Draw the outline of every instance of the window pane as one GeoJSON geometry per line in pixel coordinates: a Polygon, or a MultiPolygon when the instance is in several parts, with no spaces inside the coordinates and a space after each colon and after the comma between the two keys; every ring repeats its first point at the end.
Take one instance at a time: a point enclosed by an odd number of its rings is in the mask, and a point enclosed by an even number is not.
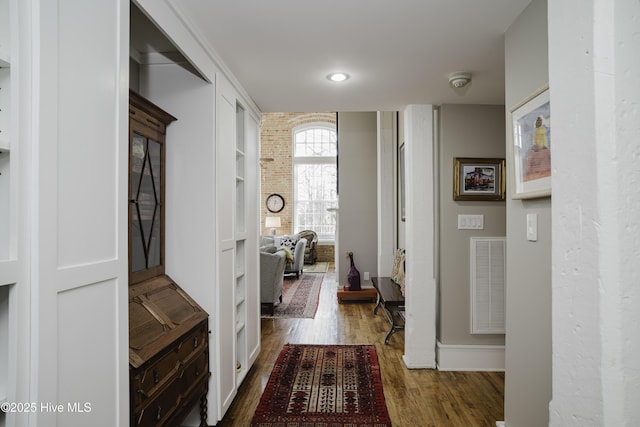
{"type": "Polygon", "coordinates": [[[321,239],[333,239],[335,234],[335,216],[326,210],[337,206],[337,168],[335,164],[295,164],[296,189],[295,212],[294,223],[296,227],[295,233],[306,229],[314,230],[321,239]]]}
{"type": "Polygon", "coordinates": [[[294,156],[299,157],[313,157],[317,156],[328,157],[333,157],[337,156],[337,136],[335,130],[320,128],[308,129],[296,132],[294,136],[294,156]]]}
{"type": "Polygon", "coordinates": [[[298,158],[294,165],[294,192],[295,196],[294,205],[294,233],[307,229],[315,231],[321,240],[335,240],[335,215],[326,210],[337,206],[337,166],[335,160],[337,153],[337,134],[335,130],[325,127],[317,127],[304,129],[294,133],[294,156],[298,158]],[[314,158],[318,159],[321,163],[315,162],[314,158]],[[332,159],[327,164],[327,158],[332,159]]]}

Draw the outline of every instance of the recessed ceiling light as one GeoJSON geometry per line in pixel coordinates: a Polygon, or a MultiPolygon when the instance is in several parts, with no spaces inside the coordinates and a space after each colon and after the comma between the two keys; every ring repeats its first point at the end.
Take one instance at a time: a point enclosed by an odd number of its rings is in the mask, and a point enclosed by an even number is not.
{"type": "Polygon", "coordinates": [[[327,77],[330,81],[339,82],[341,82],[347,80],[349,77],[349,75],[345,73],[332,73],[327,76],[327,77]]]}

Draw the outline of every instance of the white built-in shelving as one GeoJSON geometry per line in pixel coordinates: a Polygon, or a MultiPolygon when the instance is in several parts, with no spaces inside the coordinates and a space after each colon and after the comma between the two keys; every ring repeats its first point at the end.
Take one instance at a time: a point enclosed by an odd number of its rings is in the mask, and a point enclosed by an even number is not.
{"type": "MultiPolygon", "coordinates": [[[[10,150],[11,146],[10,141],[11,83],[11,68],[5,58],[0,57],[0,260],[6,260],[10,259],[10,249],[11,239],[10,235],[11,201],[11,154],[10,150]]],[[[6,284],[0,282],[0,286],[6,284]]]]}
{"type": "MultiPolygon", "coordinates": [[[[9,0],[0,0],[0,403],[8,401],[9,396],[14,395],[9,388],[9,375],[10,369],[9,350],[12,346],[11,339],[11,330],[16,322],[10,318],[12,297],[11,292],[17,281],[17,263],[12,248],[15,244],[16,213],[11,210],[15,208],[16,193],[16,186],[12,179],[15,173],[12,169],[11,144],[11,113],[12,109],[11,100],[12,89],[11,78],[11,41],[10,32],[12,28],[10,21],[9,0]]],[[[6,423],[6,415],[0,411],[0,427],[4,427],[6,423]]]]}
{"type": "Polygon", "coordinates": [[[11,27],[10,20],[9,0],[0,0],[0,151],[6,153],[10,149],[9,137],[11,89],[10,86],[11,67],[10,42],[11,41],[10,34],[11,27]]]}
{"type": "Polygon", "coordinates": [[[5,61],[0,56],[0,150],[3,154],[7,154],[10,149],[10,132],[11,90],[11,68],[9,63],[5,61]]]}
{"type": "Polygon", "coordinates": [[[236,252],[235,256],[236,270],[235,295],[236,337],[236,352],[238,384],[240,384],[247,373],[248,369],[247,340],[246,335],[247,309],[246,303],[247,289],[247,280],[246,273],[247,269],[246,256],[247,251],[246,228],[245,172],[246,168],[244,121],[245,110],[237,103],[236,108],[236,162],[235,167],[236,183],[235,206],[235,228],[236,252]]]}
{"type": "Polygon", "coordinates": [[[217,328],[215,334],[218,365],[213,377],[216,382],[219,420],[227,411],[260,351],[260,291],[259,286],[258,217],[259,184],[258,169],[259,135],[259,115],[238,94],[224,76],[218,75],[216,79],[217,106],[216,111],[216,165],[217,169],[216,198],[218,205],[217,214],[218,282],[216,290],[217,303],[215,315],[217,328]]]}

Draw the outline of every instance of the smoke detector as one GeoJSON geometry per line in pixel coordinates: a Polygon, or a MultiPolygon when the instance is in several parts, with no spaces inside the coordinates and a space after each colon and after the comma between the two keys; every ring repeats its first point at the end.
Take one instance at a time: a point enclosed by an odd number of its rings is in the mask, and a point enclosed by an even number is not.
{"type": "Polygon", "coordinates": [[[465,72],[454,72],[449,75],[449,83],[455,88],[461,88],[467,85],[471,80],[471,73],[465,72]]]}

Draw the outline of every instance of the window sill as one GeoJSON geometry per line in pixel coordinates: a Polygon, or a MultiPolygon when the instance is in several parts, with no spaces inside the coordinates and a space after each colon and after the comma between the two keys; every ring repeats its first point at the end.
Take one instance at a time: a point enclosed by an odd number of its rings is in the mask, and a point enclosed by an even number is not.
{"type": "Polygon", "coordinates": [[[335,245],[335,241],[333,240],[318,240],[317,244],[320,246],[333,246],[335,245]]]}

